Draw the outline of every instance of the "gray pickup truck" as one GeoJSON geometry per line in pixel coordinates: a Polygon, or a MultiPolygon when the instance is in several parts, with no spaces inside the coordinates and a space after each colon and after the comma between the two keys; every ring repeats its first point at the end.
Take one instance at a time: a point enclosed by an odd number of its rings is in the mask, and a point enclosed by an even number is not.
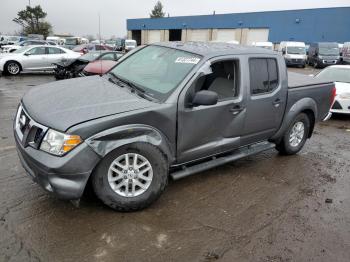
{"type": "Polygon", "coordinates": [[[169,176],[176,180],[274,147],[282,154],[290,155],[297,153],[311,136],[316,122],[330,118],[329,111],[334,100],[335,88],[333,83],[318,83],[306,76],[292,75],[288,77],[283,57],[266,49],[215,43],[181,43],[171,42],[151,45],[141,48],[125,59],[105,75],[81,78],[49,83],[32,89],[22,98],[14,123],[14,133],[20,160],[30,176],[44,188],[60,198],[72,200],[80,199],[88,182],[91,182],[96,195],[107,205],[116,210],[129,211],[145,208],[158,198],[167,184],[169,176]]]}

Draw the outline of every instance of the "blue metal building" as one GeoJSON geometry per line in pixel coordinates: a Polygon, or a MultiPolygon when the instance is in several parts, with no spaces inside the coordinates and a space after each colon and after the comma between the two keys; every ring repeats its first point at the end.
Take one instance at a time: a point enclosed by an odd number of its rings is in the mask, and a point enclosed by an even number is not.
{"type": "Polygon", "coordinates": [[[201,40],[205,41],[216,40],[235,40],[241,43],[248,44],[253,41],[270,41],[277,44],[281,41],[302,41],[307,43],[328,41],[341,43],[350,41],[350,6],[348,7],[323,8],[313,9],[243,13],[222,14],[210,15],[171,17],[153,19],[149,18],[137,19],[128,19],[127,23],[128,37],[135,39],[140,43],[147,43],[159,41],[186,40],[201,40]]]}

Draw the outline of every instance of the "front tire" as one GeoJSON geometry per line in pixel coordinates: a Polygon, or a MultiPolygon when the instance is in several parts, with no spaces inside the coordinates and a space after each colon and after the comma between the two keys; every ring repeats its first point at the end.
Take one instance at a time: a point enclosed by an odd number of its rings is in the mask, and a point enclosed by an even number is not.
{"type": "Polygon", "coordinates": [[[6,63],[4,67],[5,69],[6,74],[11,75],[18,75],[20,73],[21,69],[21,67],[19,63],[15,61],[10,61],[6,63]]]}
{"type": "Polygon", "coordinates": [[[303,147],[304,146],[309,133],[310,127],[310,121],[308,117],[305,113],[301,113],[293,120],[283,137],[281,141],[276,147],[280,154],[285,155],[292,155],[298,153],[303,147]]]}
{"type": "Polygon", "coordinates": [[[105,204],[115,210],[120,211],[134,211],[144,209],[157,200],[164,190],[168,180],[168,165],[166,159],[160,150],[151,144],[141,143],[134,143],[117,149],[108,154],[101,162],[93,173],[92,183],[96,196],[105,204]]]}

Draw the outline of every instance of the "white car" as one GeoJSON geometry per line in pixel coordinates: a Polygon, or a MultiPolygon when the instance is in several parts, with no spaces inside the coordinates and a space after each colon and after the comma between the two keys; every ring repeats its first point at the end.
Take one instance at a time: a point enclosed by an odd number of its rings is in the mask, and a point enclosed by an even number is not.
{"type": "Polygon", "coordinates": [[[273,52],[274,48],[273,43],[271,42],[254,42],[253,41],[252,46],[264,48],[270,50],[272,50],[273,52]]]}
{"type": "Polygon", "coordinates": [[[57,45],[56,43],[52,41],[36,40],[25,40],[27,41],[18,42],[12,45],[5,45],[1,48],[3,53],[10,53],[25,46],[43,45],[57,45]]]}
{"type": "Polygon", "coordinates": [[[335,65],[325,68],[314,77],[327,81],[335,82],[336,90],[336,94],[335,101],[331,109],[332,114],[333,113],[350,114],[350,65],[335,65]]]}
{"type": "Polygon", "coordinates": [[[23,71],[43,71],[52,70],[56,67],[52,64],[55,63],[65,61],[78,58],[80,55],[79,53],[57,46],[52,46],[42,45],[40,46],[31,46],[23,47],[11,53],[4,54],[0,54],[0,72],[12,75],[16,75],[23,71]]]}

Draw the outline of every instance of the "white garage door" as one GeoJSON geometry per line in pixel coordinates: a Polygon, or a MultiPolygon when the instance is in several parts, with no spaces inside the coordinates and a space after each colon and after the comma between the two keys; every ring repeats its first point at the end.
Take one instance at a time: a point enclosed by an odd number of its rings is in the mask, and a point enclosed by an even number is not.
{"type": "Polygon", "coordinates": [[[249,29],[247,36],[247,44],[250,45],[253,43],[251,42],[264,42],[268,41],[269,29],[249,29]]]}
{"type": "Polygon", "coordinates": [[[217,36],[215,40],[217,41],[226,42],[236,40],[236,30],[234,29],[218,29],[217,32],[217,36]]]}
{"type": "Polygon", "coordinates": [[[155,43],[155,42],[159,42],[161,41],[161,37],[160,30],[149,30],[148,33],[148,44],[155,43]]]}
{"type": "Polygon", "coordinates": [[[208,41],[209,39],[209,30],[203,29],[204,30],[201,29],[197,30],[191,30],[189,37],[189,41],[208,41]]]}

